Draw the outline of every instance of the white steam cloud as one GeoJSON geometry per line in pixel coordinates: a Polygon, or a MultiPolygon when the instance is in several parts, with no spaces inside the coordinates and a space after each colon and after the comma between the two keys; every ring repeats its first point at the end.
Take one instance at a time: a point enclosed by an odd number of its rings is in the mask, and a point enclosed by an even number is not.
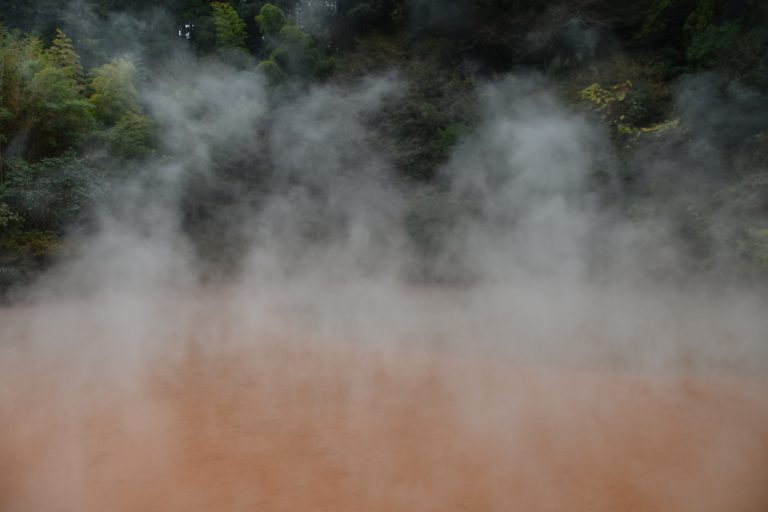
{"type": "MultiPolygon", "coordinates": [[[[0,312],[0,510],[184,510],[217,507],[222,510],[298,510],[314,502],[323,510],[437,509],[509,510],[514,508],[587,510],[592,496],[594,509],[755,510],[767,503],[765,493],[738,478],[766,479],[766,401],[757,394],[768,359],[766,300],[759,293],[708,282],[680,286],[657,278],[654,262],[678,266],[679,251],[665,226],[630,224],[603,210],[589,182],[597,168],[615,174],[616,157],[602,128],[559,101],[556,89],[541,76],[511,76],[481,88],[482,122],[456,146],[428,194],[399,179],[390,155],[376,139],[374,116],[408,91],[408,81],[394,72],[348,84],[314,85],[303,91],[274,91],[259,73],[180,55],[163,75],[144,85],[143,98],[161,133],[163,154],[118,186],[100,212],[97,230],[78,241],[78,255],[51,270],[35,287],[26,303],[0,312]],[[233,238],[237,244],[225,279],[210,279],[200,246],[226,251],[233,238]],[[221,195],[220,212],[198,212],[195,193],[214,184],[221,195]],[[214,225],[201,243],[185,226],[190,210],[214,225]],[[424,250],[412,238],[415,229],[434,243],[424,250]],[[622,492],[599,490],[614,477],[622,492]],[[667,446],[680,460],[663,459],[667,446]]],[[[648,169],[683,165],[664,156],[640,163],[648,169]]],[[[685,94],[680,109],[691,109],[685,94]]]]}

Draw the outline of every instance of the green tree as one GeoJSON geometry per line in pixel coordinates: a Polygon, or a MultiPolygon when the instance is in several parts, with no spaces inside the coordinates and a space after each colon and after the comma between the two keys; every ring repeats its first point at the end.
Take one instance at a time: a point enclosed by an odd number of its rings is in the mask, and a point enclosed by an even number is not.
{"type": "Polygon", "coordinates": [[[69,152],[62,156],[44,159],[32,165],[19,159],[7,172],[5,178],[0,184],[0,295],[5,290],[26,280],[45,268],[63,247],[62,235],[69,226],[82,220],[88,215],[92,200],[106,189],[103,179],[100,174],[69,152]]]}
{"type": "Polygon", "coordinates": [[[82,85],[86,79],[79,55],[74,48],[72,41],[62,30],[57,28],[55,37],[48,51],[48,55],[52,61],[54,65],[60,68],[78,85],[82,85]]]}
{"type": "Polygon", "coordinates": [[[277,37],[287,22],[287,19],[283,11],[278,7],[267,2],[261,9],[259,15],[255,18],[263,35],[267,37],[277,37]]]}
{"type": "Polygon", "coordinates": [[[136,73],[136,69],[133,63],[126,59],[116,59],[94,70],[91,85],[93,93],[89,99],[94,106],[97,118],[103,122],[110,125],[115,123],[128,112],[136,112],[140,110],[138,93],[133,82],[136,73]]]}
{"type": "Polygon", "coordinates": [[[317,63],[320,59],[320,55],[314,44],[313,38],[294,25],[290,24],[285,24],[279,32],[278,44],[269,57],[283,68],[292,74],[305,74],[312,73],[317,63]]]}
{"type": "Polygon", "coordinates": [[[33,164],[18,160],[13,169],[8,172],[5,180],[0,185],[0,201],[20,219],[25,229],[46,230],[61,232],[83,214],[97,188],[102,186],[100,175],[69,151],[62,155],[52,158],[47,158],[33,164]]]}
{"type": "Polygon", "coordinates": [[[151,154],[156,147],[156,127],[151,118],[136,112],[128,112],[118,120],[116,124],[108,133],[108,142],[111,155],[121,158],[140,158],[151,154]]]}
{"type": "Polygon", "coordinates": [[[300,28],[289,22],[283,11],[273,4],[267,3],[261,9],[259,15],[255,17],[261,32],[266,37],[266,46],[270,50],[269,57],[260,64],[259,69],[265,73],[273,83],[282,82],[288,75],[297,76],[316,76],[326,74],[331,68],[333,63],[332,59],[325,59],[318,48],[314,39],[300,28]]]}
{"type": "Polygon", "coordinates": [[[43,157],[55,155],[77,144],[82,136],[93,127],[93,106],[80,95],[80,89],[63,69],[50,65],[44,65],[33,77],[29,86],[29,95],[27,105],[22,114],[21,133],[28,132],[26,155],[33,160],[43,157]]]}
{"type": "Polygon", "coordinates": [[[211,6],[213,10],[217,42],[220,49],[237,48],[241,48],[245,47],[246,35],[246,25],[235,10],[230,4],[222,2],[212,2],[211,6]]]}
{"type": "MultiPolygon", "coordinates": [[[[3,158],[23,157],[33,160],[56,154],[77,144],[83,135],[91,129],[93,124],[92,107],[81,95],[81,88],[72,77],[72,70],[57,65],[50,51],[46,50],[38,38],[0,28],[0,119],[0,141],[3,158]]],[[[77,54],[73,52],[70,57],[77,62],[77,54]]]]}

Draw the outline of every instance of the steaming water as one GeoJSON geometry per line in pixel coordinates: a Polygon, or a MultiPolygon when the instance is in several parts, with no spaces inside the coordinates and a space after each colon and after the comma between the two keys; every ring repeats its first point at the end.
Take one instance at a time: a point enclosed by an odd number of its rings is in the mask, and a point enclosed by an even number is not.
{"type": "MultiPolygon", "coordinates": [[[[60,264],[30,292],[28,303],[0,311],[0,511],[385,510],[762,511],[768,509],[768,399],[765,394],[768,326],[764,296],[704,281],[682,287],[650,275],[649,269],[684,269],[684,260],[666,226],[629,224],[601,211],[587,184],[591,171],[617,165],[604,132],[565,106],[541,77],[512,77],[478,91],[485,104],[483,120],[438,173],[436,190],[421,196],[397,181],[393,163],[376,145],[370,119],[407,90],[407,81],[394,74],[368,78],[356,84],[317,86],[278,102],[257,73],[184,58],[144,89],[144,100],[163,132],[164,156],[120,186],[99,213],[99,229],[78,243],[77,256],[60,264]],[[180,210],[197,184],[218,183],[234,204],[220,205],[225,226],[236,234],[241,256],[228,284],[208,285],[180,210]],[[260,193],[241,201],[244,192],[212,169],[247,161],[260,193]],[[413,245],[414,228],[437,242],[425,254],[413,245]],[[438,219],[433,233],[412,218],[438,219]],[[414,279],[426,267],[429,279],[414,279]]],[[[685,171],[685,159],[660,162],[685,171]]]]}
{"type": "Polygon", "coordinates": [[[524,509],[535,510],[763,510],[768,502],[768,411],[764,373],[746,372],[746,361],[717,359],[679,348],[677,361],[655,348],[623,349],[594,343],[601,336],[631,344],[657,339],[727,336],[749,312],[723,311],[724,303],[676,297],[676,312],[627,296],[633,311],[609,301],[615,292],[576,313],[544,294],[526,293],[523,301],[507,295],[504,307],[498,290],[447,293],[367,284],[334,289],[272,290],[248,295],[241,290],[207,291],[183,298],[172,293],[21,307],[3,312],[3,354],[0,370],[0,507],[4,510],[183,510],[194,509],[339,510],[524,509]],[[656,359],[638,357],[642,352],[657,352],[656,359]],[[689,316],[706,325],[691,326],[689,316]]]}

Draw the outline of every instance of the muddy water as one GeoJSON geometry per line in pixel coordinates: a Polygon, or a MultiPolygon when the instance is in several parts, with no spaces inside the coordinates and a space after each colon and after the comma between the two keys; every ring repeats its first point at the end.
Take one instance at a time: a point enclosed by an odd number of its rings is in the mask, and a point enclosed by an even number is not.
{"type": "Polygon", "coordinates": [[[317,511],[525,510],[530,511],[768,511],[768,400],[761,379],[728,373],[682,375],[524,364],[477,355],[304,339],[300,332],[280,333],[254,332],[248,343],[223,343],[219,350],[189,342],[184,349],[136,365],[127,354],[122,364],[111,366],[92,355],[46,357],[26,350],[23,342],[8,343],[0,392],[0,510],[7,511],[317,511]]]}

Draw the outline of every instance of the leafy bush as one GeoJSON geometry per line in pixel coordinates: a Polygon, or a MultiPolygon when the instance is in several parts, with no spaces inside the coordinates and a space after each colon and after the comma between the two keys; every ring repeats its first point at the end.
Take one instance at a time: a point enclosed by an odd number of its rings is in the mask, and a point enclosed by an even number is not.
{"type": "Polygon", "coordinates": [[[20,225],[23,219],[19,213],[14,210],[5,202],[0,202],[0,233],[6,233],[11,231],[19,225],[20,225]]]}
{"type": "Polygon", "coordinates": [[[267,37],[276,37],[287,22],[286,14],[278,7],[270,3],[266,3],[262,8],[258,16],[255,18],[263,35],[267,37]]]}
{"type": "Polygon", "coordinates": [[[55,232],[45,231],[28,230],[15,232],[8,236],[0,236],[0,300],[4,300],[11,290],[29,281],[38,273],[49,264],[54,257],[62,251],[62,243],[60,238],[55,232]]]}
{"type": "Polygon", "coordinates": [[[112,61],[94,70],[91,85],[93,92],[89,100],[94,105],[97,118],[107,124],[114,124],[127,113],[139,111],[139,96],[134,84],[134,78],[136,74],[136,67],[130,60],[119,58],[112,61]]]}
{"type": "Polygon", "coordinates": [[[314,77],[327,75],[333,66],[333,60],[324,58],[313,38],[294,24],[289,23],[283,11],[278,7],[268,3],[264,5],[256,19],[261,31],[267,39],[267,47],[271,49],[268,58],[259,65],[259,69],[267,75],[273,84],[280,83],[289,76],[300,77],[314,77]]]}
{"type": "Polygon", "coordinates": [[[81,218],[95,193],[103,184],[99,175],[82,161],[70,154],[62,157],[45,159],[35,165],[19,161],[7,172],[0,186],[0,204],[4,205],[5,217],[14,220],[15,224],[27,229],[59,231],[81,218]]]}
{"type": "Polygon", "coordinates": [[[110,131],[108,136],[110,153],[114,156],[125,159],[146,157],[152,153],[157,145],[157,138],[156,127],[152,119],[144,115],[134,112],[127,112],[110,131]]]}
{"type": "Polygon", "coordinates": [[[99,177],[73,156],[68,156],[43,160],[36,164],[28,164],[20,161],[9,170],[0,184],[0,298],[11,289],[27,281],[48,265],[63,250],[62,234],[64,230],[83,219],[100,181],[99,177]]]}
{"type": "Polygon", "coordinates": [[[573,89],[568,94],[576,98],[584,108],[593,111],[610,130],[613,136],[621,142],[625,143],[644,134],[659,134],[677,126],[677,120],[667,118],[672,96],[670,87],[664,83],[662,71],[652,64],[617,58],[602,62],[583,71],[570,75],[567,87],[581,87],[577,91],[573,89]],[[599,80],[583,88],[583,84],[595,79],[599,80]]]}

